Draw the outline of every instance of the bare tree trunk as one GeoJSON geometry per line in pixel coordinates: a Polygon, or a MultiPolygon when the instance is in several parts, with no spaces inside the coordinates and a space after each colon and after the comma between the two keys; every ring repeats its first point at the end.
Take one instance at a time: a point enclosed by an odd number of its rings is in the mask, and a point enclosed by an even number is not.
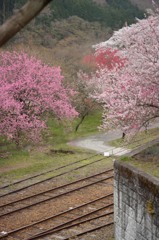
{"type": "Polygon", "coordinates": [[[4,44],[18,32],[38,14],[48,3],[52,1],[53,0],[28,0],[26,4],[11,17],[2,25],[0,27],[0,46],[2,46],[4,44]]]}
{"type": "Polygon", "coordinates": [[[77,132],[79,127],[83,122],[86,116],[88,115],[88,111],[82,115],[80,121],[76,126],[75,128],[75,132],[77,132]]]}
{"type": "Polygon", "coordinates": [[[125,139],[125,135],[126,135],[123,131],[122,136],[123,141],[125,139]]]}

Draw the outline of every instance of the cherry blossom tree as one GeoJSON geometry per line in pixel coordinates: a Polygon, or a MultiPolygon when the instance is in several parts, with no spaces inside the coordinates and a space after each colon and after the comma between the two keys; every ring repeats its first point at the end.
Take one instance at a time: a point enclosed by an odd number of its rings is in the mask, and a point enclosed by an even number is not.
{"type": "Polygon", "coordinates": [[[82,71],[79,71],[77,75],[76,84],[77,95],[78,97],[76,101],[80,114],[80,120],[76,127],[76,132],[82,123],[86,116],[96,109],[99,109],[100,106],[94,97],[92,97],[93,93],[97,91],[102,93],[103,88],[103,84],[101,80],[102,79],[97,80],[98,73],[99,69],[112,69],[115,67],[122,67],[124,64],[126,59],[125,58],[121,58],[118,54],[118,50],[114,50],[110,48],[106,48],[108,49],[100,49],[91,54],[85,56],[83,60],[83,63],[88,67],[88,71],[86,71],[91,73],[86,73],[82,71]],[[93,79],[96,78],[96,80],[93,79]]]}
{"type": "Polygon", "coordinates": [[[26,53],[6,52],[0,52],[0,77],[1,81],[0,90],[0,118],[1,122],[0,129],[0,135],[6,136],[10,139],[14,140],[18,146],[21,137],[23,136],[35,141],[39,139],[42,129],[46,128],[46,118],[48,114],[52,114],[52,117],[56,117],[59,119],[64,117],[71,118],[78,115],[75,109],[71,106],[70,102],[69,95],[73,94],[72,90],[64,88],[62,83],[63,77],[61,73],[60,67],[51,67],[44,64],[39,60],[33,57],[29,57],[26,53]]]}
{"type": "Polygon", "coordinates": [[[103,118],[103,128],[121,128],[126,133],[135,132],[143,126],[147,126],[148,123],[159,117],[159,15],[155,16],[150,16],[148,19],[140,20],[135,24],[128,27],[125,27],[114,33],[114,35],[107,41],[95,46],[96,51],[103,49],[103,51],[108,48],[119,49],[118,53],[120,57],[126,59],[125,63],[120,67],[115,67],[111,69],[105,68],[99,68],[87,83],[89,88],[93,86],[94,90],[90,95],[102,104],[104,109],[103,118]]]}
{"type": "Polygon", "coordinates": [[[83,90],[85,94],[85,98],[93,98],[94,101],[99,95],[99,94],[103,93],[106,82],[105,78],[103,74],[105,72],[110,72],[114,69],[122,68],[126,62],[126,58],[122,56],[122,58],[119,54],[119,52],[116,48],[116,50],[109,48],[103,49],[105,48],[101,48],[96,50],[94,54],[88,55],[84,57],[84,63],[93,66],[93,70],[89,73],[83,72],[84,71],[79,71],[77,75],[78,76],[77,81],[78,85],[80,85],[83,90]]]}

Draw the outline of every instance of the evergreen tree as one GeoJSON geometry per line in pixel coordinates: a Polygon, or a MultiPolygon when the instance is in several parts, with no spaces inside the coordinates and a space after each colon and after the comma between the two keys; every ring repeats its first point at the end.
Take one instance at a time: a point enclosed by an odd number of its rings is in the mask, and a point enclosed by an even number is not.
{"type": "Polygon", "coordinates": [[[133,5],[131,3],[129,0],[109,0],[107,1],[108,5],[104,6],[101,6],[97,4],[91,0],[54,0],[51,4],[51,8],[53,13],[51,19],[52,17],[52,20],[56,19],[60,19],[67,18],[71,16],[75,15],[85,20],[93,22],[94,21],[98,21],[104,25],[114,28],[118,28],[123,26],[126,21],[129,25],[130,24],[134,22],[135,17],[139,18],[143,18],[144,16],[143,12],[133,5]]]}

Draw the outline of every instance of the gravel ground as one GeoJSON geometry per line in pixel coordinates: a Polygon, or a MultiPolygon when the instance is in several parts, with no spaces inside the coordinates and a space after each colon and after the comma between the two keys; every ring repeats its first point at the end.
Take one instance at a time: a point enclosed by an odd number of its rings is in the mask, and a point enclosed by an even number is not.
{"type": "MultiPolygon", "coordinates": [[[[83,190],[81,190],[72,194],[55,199],[38,206],[32,207],[28,210],[21,211],[14,214],[2,217],[0,221],[0,232],[3,231],[7,231],[7,232],[18,227],[25,225],[38,220],[68,209],[71,207],[76,206],[97,198],[104,195],[105,194],[112,192],[112,179],[108,180],[106,184],[98,184],[98,187],[95,185],[83,190]]],[[[105,233],[104,229],[98,231],[94,233],[88,234],[88,236],[84,236],[83,238],[78,238],[81,239],[88,239],[106,239],[110,239],[104,236],[113,236],[113,228],[109,227],[107,231],[105,233]],[[99,236],[101,236],[101,238],[98,237],[99,236]],[[94,237],[97,236],[97,237],[97,238],[94,237]],[[105,235],[102,234],[104,233],[105,235]]],[[[54,237],[46,237],[49,239],[57,239],[54,237]]],[[[21,240],[24,238],[19,235],[19,236],[21,240]]],[[[5,197],[6,202],[8,199],[8,197],[5,197]]],[[[108,199],[108,203],[106,201],[106,204],[110,203],[108,199]]],[[[37,185],[35,188],[37,189],[38,187],[37,185]]],[[[6,238],[8,240],[12,238],[6,238]]],[[[34,193],[34,188],[32,189],[34,193]]],[[[47,238],[42,238],[45,239],[47,238]]]]}

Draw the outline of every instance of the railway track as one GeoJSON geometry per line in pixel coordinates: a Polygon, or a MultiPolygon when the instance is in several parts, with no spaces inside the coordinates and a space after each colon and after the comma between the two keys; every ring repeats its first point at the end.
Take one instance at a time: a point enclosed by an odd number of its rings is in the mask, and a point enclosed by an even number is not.
{"type": "MultiPolygon", "coordinates": [[[[112,200],[113,194],[111,193],[80,205],[62,212],[55,214],[49,217],[33,223],[34,224],[29,224],[13,230],[8,232],[3,231],[5,232],[0,236],[0,239],[6,239],[11,236],[18,239],[28,240],[35,239],[46,236],[52,234],[58,233],[71,227],[75,227],[82,224],[86,224],[91,221],[104,217],[104,220],[111,215],[111,219],[112,218],[113,210],[113,205],[112,200]],[[32,232],[37,232],[33,236],[32,232]],[[49,226],[52,225],[51,227],[49,226]]],[[[87,230],[84,231],[87,232],[87,230]]]]}
{"type": "Polygon", "coordinates": [[[7,196],[11,194],[18,193],[23,190],[25,190],[31,187],[33,187],[37,185],[42,184],[48,181],[51,181],[56,178],[70,173],[73,171],[75,171],[97,163],[105,159],[105,158],[99,156],[99,159],[95,159],[94,161],[94,157],[98,156],[98,154],[95,154],[95,155],[76,161],[72,163],[67,164],[63,166],[43,172],[44,173],[37,174],[33,176],[26,178],[20,180],[12,183],[1,186],[0,189],[1,193],[0,194],[0,199],[5,196],[7,196]],[[84,165],[82,162],[91,158],[92,162],[86,163],[84,165]],[[53,174],[53,176],[49,177],[47,177],[48,172],[53,174]],[[39,181],[38,177],[41,177],[44,176],[44,179],[41,180],[41,178],[39,181]],[[72,166],[74,167],[75,168],[67,169],[69,167],[72,166]],[[77,168],[73,166],[77,164],[77,168]],[[61,169],[63,169],[65,170],[61,172],[61,169]],[[83,165],[78,166],[80,164],[82,164],[83,165]],[[31,183],[28,183],[28,181],[30,182],[31,180],[31,183]],[[21,187],[21,183],[23,184],[21,187]],[[12,189],[14,190],[9,190],[12,189]]]}
{"type": "MultiPolygon", "coordinates": [[[[107,224],[109,225],[113,224],[113,202],[112,185],[113,173],[111,169],[83,178],[70,183],[61,185],[39,193],[28,196],[5,203],[1,204],[0,209],[1,214],[0,219],[1,233],[0,238],[9,240],[10,239],[18,240],[19,239],[23,240],[40,239],[48,235],[52,237],[48,239],[59,239],[60,235],[62,240],[75,235],[79,236],[91,231],[95,231],[92,229],[98,229],[103,227],[107,224]],[[13,225],[14,218],[18,219],[19,216],[19,221],[13,225]],[[38,211],[38,219],[33,217],[38,211]],[[101,192],[105,192],[107,193],[101,196],[101,192]],[[25,219],[27,219],[22,223],[21,219],[25,219]],[[74,230],[78,228],[78,232],[74,230]],[[80,229],[82,225],[82,232],[80,229]]],[[[6,197],[6,202],[8,196],[4,196],[3,201],[6,197]]]]}
{"type": "Polygon", "coordinates": [[[45,202],[59,197],[70,193],[93,185],[99,183],[101,183],[106,180],[114,178],[112,174],[108,175],[110,173],[114,170],[110,169],[100,173],[87,177],[80,179],[76,181],[53,188],[50,189],[46,191],[43,191],[39,193],[28,196],[0,205],[0,217],[5,216],[18,211],[23,210],[28,208],[45,202]],[[94,178],[101,177],[101,179],[97,179],[95,182],[94,179],[94,178]],[[20,207],[17,207],[17,203],[23,206],[20,207]],[[51,196],[45,195],[47,194],[51,194],[51,196]],[[61,193],[61,189],[65,189],[62,191],[61,193]],[[29,201],[31,198],[31,204],[30,201],[29,201]],[[105,176],[106,173],[106,178],[105,176]],[[53,193],[53,197],[52,195],[53,193]],[[8,210],[9,208],[9,212],[8,210]]]}
{"type": "Polygon", "coordinates": [[[40,176],[45,175],[51,172],[55,172],[61,169],[65,168],[69,166],[74,165],[83,161],[90,159],[99,155],[100,154],[95,154],[93,155],[92,155],[89,157],[83,159],[77,160],[79,161],[74,161],[71,163],[55,168],[48,171],[45,171],[41,173],[36,174],[30,177],[27,177],[17,181],[7,184],[0,186],[0,190],[3,189],[7,188],[11,186],[14,186],[18,184],[26,181],[29,180],[36,178],[40,176]]]}

